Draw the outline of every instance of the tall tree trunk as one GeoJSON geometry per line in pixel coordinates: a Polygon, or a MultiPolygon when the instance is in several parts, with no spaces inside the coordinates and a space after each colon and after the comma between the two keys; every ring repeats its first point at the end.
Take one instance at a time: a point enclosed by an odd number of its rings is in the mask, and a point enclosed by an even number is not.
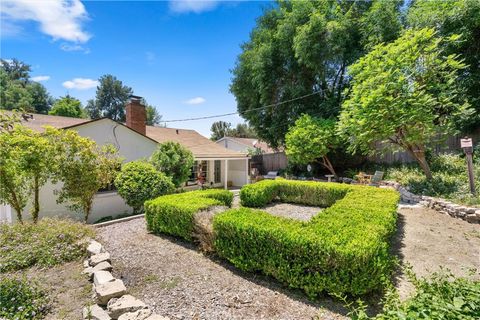
{"type": "Polygon", "coordinates": [[[18,222],[21,224],[23,224],[22,211],[22,209],[18,207],[14,206],[14,209],[16,213],[18,222]]]}
{"type": "Polygon", "coordinates": [[[91,209],[93,200],[93,197],[89,202],[84,205],[84,222],[87,223],[91,209]]]}
{"type": "Polygon", "coordinates": [[[323,156],[322,159],[322,165],[330,171],[330,173],[334,175],[336,179],[338,177],[335,171],[333,166],[327,156],[323,156]]]}
{"type": "Polygon", "coordinates": [[[39,210],[40,210],[39,199],[39,180],[38,176],[35,176],[34,179],[34,205],[32,213],[33,222],[36,223],[38,222],[39,210]]]}
{"type": "Polygon", "coordinates": [[[407,151],[414,157],[420,166],[424,173],[427,179],[427,180],[431,180],[433,177],[428,163],[425,157],[425,150],[423,147],[419,147],[415,148],[411,146],[409,146],[408,148],[407,146],[407,151]]]}

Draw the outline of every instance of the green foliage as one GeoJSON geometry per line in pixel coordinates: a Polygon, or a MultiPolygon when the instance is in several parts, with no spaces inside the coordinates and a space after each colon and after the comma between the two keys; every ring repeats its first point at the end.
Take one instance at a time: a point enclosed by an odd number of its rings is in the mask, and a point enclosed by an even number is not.
{"type": "Polygon", "coordinates": [[[194,162],[194,158],[192,152],[177,142],[168,141],[167,142],[160,144],[151,156],[150,161],[159,171],[172,178],[172,182],[178,187],[183,183],[186,182],[189,176],[194,162]]]}
{"type": "Polygon", "coordinates": [[[338,145],[338,139],[336,135],[335,128],[336,121],[332,119],[324,119],[314,118],[305,114],[296,121],[294,126],[290,127],[285,138],[286,146],[286,153],[292,163],[297,164],[310,164],[315,162],[319,159],[323,159],[323,164],[332,174],[336,174],[327,156],[328,153],[338,145]]]}
{"type": "Polygon", "coordinates": [[[55,173],[55,178],[63,183],[61,190],[56,190],[57,198],[58,203],[68,202],[70,208],[83,213],[85,222],[87,222],[89,214],[92,208],[93,199],[98,190],[106,186],[113,181],[117,172],[120,167],[121,161],[117,154],[117,150],[111,145],[100,147],[92,140],[88,138],[82,137],[75,131],[71,130],[61,130],[50,127],[46,127],[46,134],[56,149],[55,154],[55,162],[56,166],[55,173]]]}
{"type": "Polygon", "coordinates": [[[37,221],[40,209],[40,205],[39,192],[41,187],[52,177],[53,157],[54,150],[50,141],[41,134],[25,127],[18,124],[6,133],[0,135],[0,149],[1,153],[0,162],[0,179],[2,182],[0,186],[0,201],[7,203],[13,207],[17,213],[17,217],[21,223],[21,213],[27,202],[29,196],[33,196],[32,216],[35,223],[37,221]]]}
{"type": "Polygon", "coordinates": [[[67,94],[67,95],[58,99],[54,104],[52,108],[49,112],[50,115],[54,115],[61,116],[79,118],[85,118],[86,116],[85,112],[82,107],[80,100],[77,99],[67,94]]]}
{"type": "Polygon", "coordinates": [[[47,113],[51,106],[52,100],[45,87],[39,83],[30,80],[30,74],[31,69],[30,66],[16,59],[9,61],[1,59],[0,74],[0,86],[2,89],[0,92],[0,109],[4,109],[11,110],[20,109],[43,114],[47,113]]]}
{"type": "Polygon", "coordinates": [[[431,178],[430,170],[425,158],[425,145],[429,142],[440,132],[444,134],[450,133],[456,118],[464,112],[468,104],[459,95],[460,91],[456,85],[458,77],[457,72],[466,66],[455,56],[444,56],[441,44],[452,40],[436,36],[433,29],[424,29],[420,30],[410,30],[394,42],[386,45],[378,45],[368,54],[349,67],[349,72],[354,80],[347,100],[343,103],[339,126],[339,132],[350,138],[348,150],[352,152],[372,153],[372,144],[379,142],[406,150],[416,159],[426,174],[427,178],[431,178]]]}
{"type": "Polygon", "coordinates": [[[192,236],[194,229],[194,216],[198,211],[207,209],[214,206],[231,206],[233,199],[233,195],[229,190],[212,189],[207,190],[201,190],[163,196],[156,199],[145,202],[145,214],[147,225],[147,229],[155,233],[165,233],[183,238],[188,241],[192,241],[192,236]]]}
{"type": "Polygon", "coordinates": [[[260,271],[277,279],[293,288],[300,288],[312,297],[322,292],[358,295],[380,288],[383,281],[390,276],[394,260],[389,253],[389,239],[396,229],[396,211],[399,195],[395,191],[368,187],[310,182],[275,180],[247,186],[241,194],[242,204],[264,205],[265,201],[272,200],[277,197],[282,201],[314,205],[331,206],[322,211],[309,222],[305,222],[273,216],[263,211],[246,208],[229,210],[214,217],[215,247],[219,255],[227,259],[242,270],[251,271],[260,271]],[[310,192],[314,196],[304,196],[310,192]]]}
{"type": "MultiPolygon", "coordinates": [[[[355,170],[351,170],[350,177],[352,177],[360,171],[373,172],[377,170],[385,172],[385,180],[389,180],[396,181],[409,188],[410,191],[416,194],[444,198],[449,199],[455,202],[465,204],[480,205],[480,197],[473,197],[470,193],[468,176],[466,170],[466,161],[463,155],[447,154],[444,154],[434,157],[430,160],[433,177],[431,180],[427,180],[416,164],[395,164],[391,165],[373,164],[369,164],[361,168],[355,170]]],[[[480,161],[474,161],[474,172],[475,184],[480,194],[480,161]]],[[[476,154],[475,159],[480,157],[476,154]]]]}
{"type": "Polygon", "coordinates": [[[160,115],[155,107],[151,105],[145,104],[146,114],[146,119],[147,117],[146,123],[147,125],[154,126],[158,125],[161,123],[162,115],[160,115]]]}
{"type": "Polygon", "coordinates": [[[49,308],[49,299],[47,294],[39,287],[37,283],[33,283],[26,278],[13,278],[4,276],[0,276],[0,318],[5,319],[28,320],[43,319],[49,308]]]}
{"type": "Polygon", "coordinates": [[[86,111],[89,114],[90,118],[95,119],[101,117],[107,117],[116,121],[125,121],[125,107],[129,97],[133,92],[130,87],[123,85],[122,81],[118,80],[115,76],[107,74],[109,75],[104,75],[99,78],[99,84],[97,87],[95,99],[87,102],[86,111]]]}
{"type": "Polygon", "coordinates": [[[134,213],[138,213],[142,211],[143,207],[145,201],[153,199],[157,197],[174,191],[174,186],[170,178],[161,172],[157,171],[152,164],[142,161],[134,161],[123,165],[121,170],[115,179],[115,185],[120,196],[125,199],[126,203],[134,209],[134,213]]]}
{"type": "Polygon", "coordinates": [[[257,136],[253,129],[248,124],[244,123],[239,123],[234,129],[230,123],[223,121],[217,121],[212,124],[211,129],[212,134],[211,135],[211,140],[216,141],[224,137],[252,138],[254,138],[257,136]]]}
{"type": "Polygon", "coordinates": [[[463,278],[456,278],[449,272],[434,273],[431,277],[418,279],[410,271],[410,277],[416,289],[415,294],[404,302],[401,302],[397,294],[390,295],[385,304],[382,313],[373,318],[377,320],[386,320],[403,319],[407,320],[426,319],[436,319],[441,320],[454,319],[471,320],[478,319],[480,315],[480,281],[463,278]]]}
{"type": "Polygon", "coordinates": [[[231,89],[236,98],[240,115],[248,121],[260,138],[273,147],[283,145],[286,132],[299,116],[303,113],[322,118],[333,118],[337,116],[343,99],[342,92],[349,84],[350,77],[346,74],[346,67],[365,53],[364,47],[380,41],[389,41],[398,34],[400,27],[398,21],[399,7],[396,3],[389,5],[384,3],[390,1],[338,1],[321,0],[317,1],[280,1],[258,19],[249,41],[242,45],[242,52],[239,56],[233,74],[231,89]],[[276,105],[278,103],[313,93],[317,94],[292,102],[276,105]],[[267,106],[271,107],[258,109],[267,106]]]}
{"type": "Polygon", "coordinates": [[[36,224],[29,223],[8,225],[10,224],[0,224],[0,248],[2,248],[2,253],[0,256],[0,273],[23,269],[33,266],[44,267],[48,267],[69,261],[72,261],[84,256],[86,252],[87,241],[83,241],[87,237],[93,237],[94,233],[93,229],[82,224],[66,220],[47,218],[43,218],[36,224]]]}
{"type": "Polygon", "coordinates": [[[466,95],[471,104],[477,111],[466,119],[465,123],[460,124],[462,129],[476,129],[480,124],[480,65],[478,62],[480,58],[480,2],[476,0],[463,0],[437,1],[419,0],[414,2],[408,11],[407,18],[408,25],[413,28],[420,28],[429,27],[436,28],[440,35],[447,37],[457,34],[461,35],[461,41],[456,43],[446,44],[446,50],[447,54],[458,54],[463,58],[467,67],[463,70],[462,75],[458,80],[461,86],[465,88],[466,95]]]}

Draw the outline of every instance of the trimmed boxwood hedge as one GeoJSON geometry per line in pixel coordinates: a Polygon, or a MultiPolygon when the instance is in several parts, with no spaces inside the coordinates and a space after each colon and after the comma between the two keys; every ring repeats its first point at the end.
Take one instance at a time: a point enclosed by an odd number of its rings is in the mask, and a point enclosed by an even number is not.
{"type": "Polygon", "coordinates": [[[155,233],[166,233],[172,235],[181,237],[188,241],[192,241],[192,234],[194,230],[194,214],[201,210],[205,210],[213,206],[231,206],[233,199],[233,195],[229,190],[212,189],[207,190],[201,190],[163,196],[145,202],[145,214],[148,230],[155,233]]]}
{"type": "Polygon", "coordinates": [[[369,187],[326,183],[276,180],[261,182],[243,187],[241,191],[241,200],[243,205],[254,206],[263,206],[276,199],[281,201],[329,207],[322,211],[309,222],[304,222],[273,216],[263,211],[246,208],[229,210],[214,217],[215,247],[218,254],[227,259],[242,270],[251,271],[260,271],[277,279],[293,288],[300,288],[312,297],[322,292],[357,295],[364,294],[380,287],[383,281],[390,276],[394,259],[389,253],[389,239],[396,229],[397,207],[399,195],[396,191],[369,187]]]}

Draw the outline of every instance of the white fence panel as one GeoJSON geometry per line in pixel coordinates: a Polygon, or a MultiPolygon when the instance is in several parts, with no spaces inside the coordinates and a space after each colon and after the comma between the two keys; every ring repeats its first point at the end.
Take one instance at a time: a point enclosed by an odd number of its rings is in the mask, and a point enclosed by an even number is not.
{"type": "Polygon", "coordinates": [[[0,204],[0,223],[11,223],[12,221],[12,210],[10,206],[0,204]]]}

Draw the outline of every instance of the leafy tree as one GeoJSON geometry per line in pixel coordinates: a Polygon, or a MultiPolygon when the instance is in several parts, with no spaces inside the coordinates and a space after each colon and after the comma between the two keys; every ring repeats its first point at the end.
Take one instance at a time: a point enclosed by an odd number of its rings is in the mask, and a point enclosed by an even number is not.
{"type": "Polygon", "coordinates": [[[103,117],[107,117],[116,121],[125,121],[125,107],[129,97],[133,92],[131,88],[125,85],[113,75],[103,75],[99,80],[99,86],[97,86],[96,95],[94,103],[88,103],[86,109],[92,119],[103,117]]]}
{"type": "Polygon", "coordinates": [[[92,140],[88,138],[82,137],[75,131],[71,130],[61,130],[50,127],[46,129],[46,133],[49,138],[56,147],[56,162],[59,166],[55,171],[57,180],[61,181],[63,185],[61,189],[55,191],[58,196],[57,202],[62,203],[67,202],[70,209],[82,212],[86,223],[92,208],[93,199],[98,190],[106,186],[114,180],[117,170],[121,164],[121,160],[117,155],[116,149],[110,145],[100,147],[92,140]]]}
{"type": "Polygon", "coordinates": [[[145,201],[156,198],[157,197],[174,191],[175,187],[170,177],[167,177],[164,173],[157,171],[153,165],[144,161],[134,161],[123,165],[121,170],[115,179],[115,185],[121,197],[125,199],[126,203],[134,209],[134,213],[141,213],[145,201]]]}
{"type": "Polygon", "coordinates": [[[86,116],[81,104],[80,100],[77,99],[67,94],[67,95],[58,99],[54,104],[52,108],[49,112],[50,115],[54,115],[61,116],[79,118],[83,118],[86,116]]]}
{"type": "Polygon", "coordinates": [[[172,178],[174,185],[178,187],[183,183],[186,182],[191,172],[191,169],[194,163],[194,158],[192,152],[176,142],[168,141],[167,142],[160,144],[155,152],[151,155],[150,161],[159,171],[172,178]]]}
{"type": "Polygon", "coordinates": [[[335,128],[336,120],[328,119],[315,118],[308,115],[303,115],[296,121],[294,126],[290,128],[285,138],[286,142],[286,153],[291,163],[304,165],[316,162],[320,159],[323,161],[320,163],[334,175],[337,176],[333,166],[327,155],[336,147],[338,140],[336,136],[335,128]]]}
{"type": "Polygon", "coordinates": [[[230,123],[223,121],[217,121],[212,124],[211,129],[212,134],[211,136],[211,140],[216,141],[224,137],[229,135],[232,129],[231,128],[231,123],[230,123]]]}
{"type": "Polygon", "coordinates": [[[17,123],[11,130],[0,134],[0,149],[2,161],[0,159],[0,173],[2,194],[0,197],[14,208],[17,213],[17,218],[21,221],[21,215],[29,197],[33,194],[33,202],[31,214],[35,224],[38,220],[40,209],[40,200],[39,195],[40,189],[52,175],[52,167],[53,163],[52,158],[53,150],[50,142],[41,134],[17,123]]]}
{"type": "Polygon", "coordinates": [[[11,110],[19,110],[19,109],[32,111],[33,100],[29,92],[22,82],[10,80],[8,74],[2,69],[0,69],[0,83],[2,90],[0,90],[0,109],[11,110]]]}
{"type": "Polygon", "coordinates": [[[160,125],[162,117],[154,106],[149,104],[145,99],[142,99],[142,105],[144,105],[146,110],[146,115],[147,121],[146,119],[146,124],[152,126],[156,126],[160,125]]]}
{"type": "Polygon", "coordinates": [[[435,28],[440,36],[447,37],[457,34],[461,35],[461,41],[444,43],[446,54],[459,54],[467,66],[458,79],[460,85],[466,88],[465,93],[469,101],[476,111],[468,120],[462,124],[461,129],[468,130],[480,127],[480,18],[480,1],[476,0],[426,1],[428,0],[418,0],[413,2],[413,5],[409,8],[407,18],[408,25],[413,28],[421,28],[428,27],[435,28]]]}
{"type": "Polygon", "coordinates": [[[42,84],[35,82],[30,82],[26,87],[27,90],[32,99],[31,105],[29,107],[30,111],[31,110],[36,112],[34,113],[47,114],[51,107],[53,100],[48,93],[46,89],[42,84]]]}
{"type": "Polygon", "coordinates": [[[349,72],[354,79],[348,98],[343,104],[339,127],[339,131],[349,138],[348,149],[352,152],[359,151],[365,154],[375,152],[373,145],[377,142],[406,150],[416,159],[428,179],[433,178],[425,156],[426,144],[432,140],[436,134],[450,132],[453,120],[465,110],[466,105],[457,86],[458,74],[465,66],[457,56],[444,54],[443,43],[456,40],[437,37],[433,29],[424,29],[420,30],[410,30],[394,42],[386,45],[377,45],[372,51],[349,68],[349,72]]]}
{"type": "Polygon", "coordinates": [[[248,124],[244,123],[239,123],[233,130],[232,128],[231,136],[235,137],[244,138],[256,138],[257,135],[256,134],[254,130],[248,124]]]}
{"type": "Polygon", "coordinates": [[[22,163],[18,160],[25,155],[25,151],[22,147],[19,142],[17,131],[18,125],[17,121],[4,113],[0,113],[0,121],[2,124],[2,130],[0,134],[0,203],[5,203],[10,205],[16,211],[17,219],[22,224],[22,213],[28,201],[30,193],[29,186],[29,177],[22,168],[22,163]]]}
{"type": "Polygon", "coordinates": [[[277,7],[267,11],[259,18],[248,42],[242,45],[242,52],[233,71],[233,80],[230,89],[236,98],[239,114],[245,118],[262,139],[274,148],[283,145],[286,132],[303,113],[322,118],[333,118],[338,115],[343,97],[342,92],[349,84],[350,77],[346,72],[347,67],[365,53],[365,47],[378,41],[389,41],[394,37],[400,27],[399,23],[377,23],[392,18],[398,20],[398,6],[392,5],[389,9],[389,13],[381,16],[383,3],[373,6],[378,1],[339,1],[322,0],[318,1],[279,1],[277,7]]]}
{"type": "Polygon", "coordinates": [[[30,65],[26,64],[25,63],[14,58],[13,60],[0,59],[0,67],[8,76],[9,80],[15,81],[18,80],[25,84],[29,81],[31,69],[30,65]]]}

